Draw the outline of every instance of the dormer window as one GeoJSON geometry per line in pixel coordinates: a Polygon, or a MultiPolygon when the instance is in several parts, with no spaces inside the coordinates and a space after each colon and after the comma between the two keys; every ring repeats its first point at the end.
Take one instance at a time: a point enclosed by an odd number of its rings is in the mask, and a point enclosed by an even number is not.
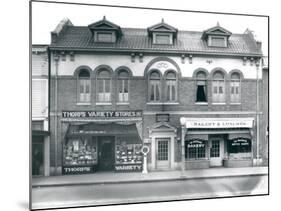
{"type": "Polygon", "coordinates": [[[226,37],[216,36],[209,36],[208,39],[208,46],[217,47],[227,47],[227,41],[226,37]]]}
{"type": "Polygon", "coordinates": [[[217,26],[216,26],[204,31],[202,35],[202,39],[206,41],[208,46],[211,47],[228,47],[228,43],[229,37],[230,37],[232,33],[229,31],[223,28],[217,24],[217,26]]]}
{"type": "Polygon", "coordinates": [[[165,21],[162,18],[162,22],[158,24],[152,26],[148,28],[148,34],[152,41],[152,44],[167,45],[172,45],[177,36],[177,29],[163,22],[165,21]]]}
{"type": "Polygon", "coordinates": [[[113,32],[95,32],[95,41],[98,42],[115,42],[116,38],[115,40],[115,33],[113,32]]]}
{"type": "Polygon", "coordinates": [[[88,27],[92,33],[94,42],[107,43],[115,43],[119,37],[120,38],[122,36],[122,32],[121,28],[117,25],[105,19],[105,16],[102,20],[89,25],[88,27]]]}
{"type": "Polygon", "coordinates": [[[167,34],[159,33],[154,33],[153,36],[153,44],[173,44],[172,34],[168,34],[167,32],[167,34]]]}

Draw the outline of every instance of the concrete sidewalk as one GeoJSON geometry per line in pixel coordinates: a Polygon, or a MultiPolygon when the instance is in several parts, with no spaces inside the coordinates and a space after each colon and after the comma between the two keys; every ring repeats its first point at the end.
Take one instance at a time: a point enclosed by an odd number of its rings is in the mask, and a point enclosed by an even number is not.
{"type": "Polygon", "coordinates": [[[38,177],[32,178],[32,188],[38,187],[59,186],[88,185],[95,184],[104,184],[125,183],[146,182],[165,181],[174,180],[197,179],[226,177],[247,176],[268,175],[268,167],[244,167],[242,168],[214,168],[195,170],[186,170],[183,172],[178,170],[170,171],[158,171],[148,172],[147,174],[143,174],[139,172],[122,173],[108,172],[99,172],[91,174],[75,175],[50,176],[48,177],[38,177]]]}

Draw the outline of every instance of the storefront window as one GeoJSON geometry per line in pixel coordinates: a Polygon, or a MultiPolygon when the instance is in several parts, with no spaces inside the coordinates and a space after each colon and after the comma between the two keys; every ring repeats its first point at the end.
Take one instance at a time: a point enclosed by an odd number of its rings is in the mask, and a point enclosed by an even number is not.
{"type": "Polygon", "coordinates": [[[206,141],[201,140],[197,139],[195,139],[193,140],[185,141],[185,158],[188,159],[202,159],[206,158],[206,141]]]}
{"type": "Polygon", "coordinates": [[[116,154],[115,163],[118,164],[141,164],[142,162],[142,156],[141,149],[142,145],[140,144],[131,144],[126,142],[125,137],[123,138],[118,138],[116,142],[116,151],[115,156],[116,154]]]}
{"type": "Polygon", "coordinates": [[[250,139],[242,138],[235,138],[237,139],[228,140],[228,150],[229,158],[239,159],[246,158],[251,158],[251,141],[250,139]]]}
{"type": "Polygon", "coordinates": [[[89,140],[89,138],[70,138],[66,143],[63,150],[64,152],[64,165],[72,165],[70,166],[77,165],[92,165],[97,164],[97,142],[94,140],[89,140]]]}

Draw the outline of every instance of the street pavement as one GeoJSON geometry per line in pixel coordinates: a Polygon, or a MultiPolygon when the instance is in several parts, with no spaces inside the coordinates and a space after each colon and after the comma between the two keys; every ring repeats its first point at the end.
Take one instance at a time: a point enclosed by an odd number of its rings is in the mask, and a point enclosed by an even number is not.
{"type": "Polygon", "coordinates": [[[32,189],[32,209],[38,209],[62,207],[70,207],[81,206],[98,205],[128,203],[146,202],[190,199],[220,197],[249,195],[262,194],[268,194],[268,175],[249,175],[247,176],[223,177],[209,177],[197,179],[177,180],[157,181],[132,183],[103,183],[74,185],[58,186],[34,186],[32,189]]]}

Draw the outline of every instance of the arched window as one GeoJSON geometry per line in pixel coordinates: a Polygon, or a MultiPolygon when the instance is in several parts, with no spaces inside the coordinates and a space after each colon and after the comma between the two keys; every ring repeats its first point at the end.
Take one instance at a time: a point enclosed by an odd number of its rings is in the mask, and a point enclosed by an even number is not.
{"type": "Polygon", "coordinates": [[[88,70],[84,69],[81,69],[78,75],[78,101],[83,103],[87,103],[90,102],[90,72],[88,70]]]}
{"type": "Polygon", "coordinates": [[[207,80],[206,82],[207,77],[205,72],[201,71],[199,71],[198,73],[197,71],[196,78],[196,102],[207,102],[207,80]]]}
{"type": "Polygon", "coordinates": [[[161,92],[160,91],[161,83],[160,79],[161,81],[160,73],[157,71],[152,71],[149,76],[149,100],[154,102],[158,102],[162,99],[160,99],[161,92]]]}
{"type": "Polygon", "coordinates": [[[240,74],[236,72],[235,72],[231,74],[230,91],[230,99],[231,103],[240,103],[241,96],[240,92],[241,94],[241,85],[240,74]]]}
{"type": "Polygon", "coordinates": [[[111,75],[110,71],[104,68],[103,68],[98,71],[97,80],[97,90],[98,92],[97,97],[97,101],[100,102],[111,102],[111,75]]]}
{"type": "Polygon", "coordinates": [[[121,102],[128,102],[129,100],[129,74],[127,70],[120,70],[118,73],[118,101],[121,102]]]}
{"type": "Polygon", "coordinates": [[[220,71],[215,71],[213,75],[212,90],[212,101],[215,103],[224,103],[225,101],[225,82],[224,73],[220,71]]]}
{"type": "Polygon", "coordinates": [[[172,71],[168,71],[170,72],[167,72],[165,79],[166,84],[165,85],[166,101],[169,102],[173,102],[177,101],[177,80],[176,73],[172,71]]]}

